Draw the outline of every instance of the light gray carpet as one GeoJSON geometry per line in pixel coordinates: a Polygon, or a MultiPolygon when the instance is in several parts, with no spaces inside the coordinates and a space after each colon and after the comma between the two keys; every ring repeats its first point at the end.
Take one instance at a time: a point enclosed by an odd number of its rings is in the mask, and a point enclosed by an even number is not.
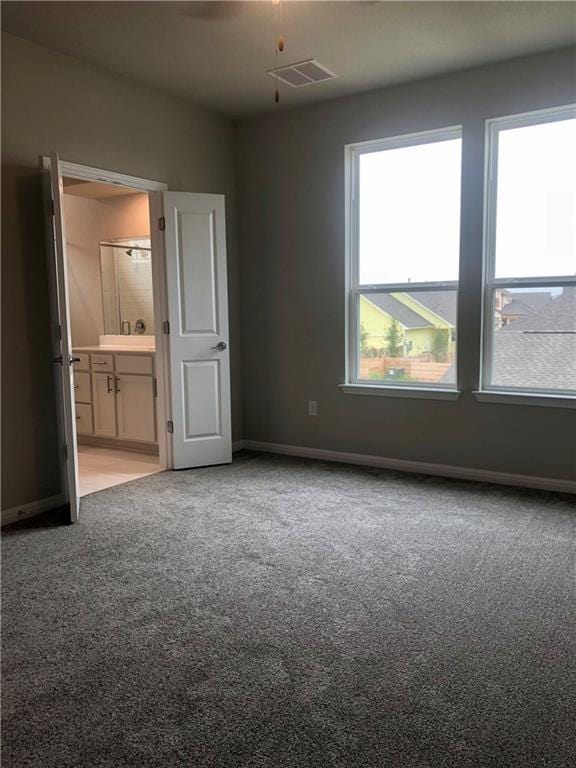
{"type": "Polygon", "coordinates": [[[347,466],[245,453],[228,466],[153,476],[86,497],[78,526],[58,526],[55,518],[37,519],[4,532],[3,768],[186,766],[190,768],[469,768],[565,768],[576,765],[576,649],[574,615],[575,506],[571,497],[426,478],[347,466]]]}

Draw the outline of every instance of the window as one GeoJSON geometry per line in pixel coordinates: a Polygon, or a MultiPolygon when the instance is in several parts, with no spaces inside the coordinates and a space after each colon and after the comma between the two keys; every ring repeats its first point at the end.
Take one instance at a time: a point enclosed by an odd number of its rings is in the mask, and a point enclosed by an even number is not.
{"type": "Polygon", "coordinates": [[[576,110],[572,107],[488,121],[488,155],[485,279],[483,374],[482,389],[517,392],[564,395],[576,395],[576,110]]]}
{"type": "Polygon", "coordinates": [[[348,158],[350,223],[349,230],[348,363],[350,384],[368,384],[381,388],[456,389],[457,298],[460,244],[461,129],[451,128],[346,147],[348,158]]]}

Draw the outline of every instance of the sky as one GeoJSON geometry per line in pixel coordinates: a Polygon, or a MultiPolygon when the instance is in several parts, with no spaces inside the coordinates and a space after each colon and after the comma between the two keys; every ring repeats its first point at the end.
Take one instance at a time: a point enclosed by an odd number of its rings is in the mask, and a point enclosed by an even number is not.
{"type": "MultiPolygon", "coordinates": [[[[360,156],[360,284],[458,280],[460,222],[461,140],[450,140],[364,154],[360,156]]],[[[534,126],[500,131],[499,148],[496,244],[496,277],[522,277],[576,275],[576,120],[565,120],[534,126]]]]}
{"type": "Polygon", "coordinates": [[[437,281],[458,279],[460,216],[461,139],[457,139],[362,154],[360,158],[360,282],[364,284],[377,283],[437,281]]]}
{"type": "Polygon", "coordinates": [[[576,119],[572,119],[502,131],[499,136],[498,164],[496,248],[496,277],[527,277],[576,275],[576,119]]]}

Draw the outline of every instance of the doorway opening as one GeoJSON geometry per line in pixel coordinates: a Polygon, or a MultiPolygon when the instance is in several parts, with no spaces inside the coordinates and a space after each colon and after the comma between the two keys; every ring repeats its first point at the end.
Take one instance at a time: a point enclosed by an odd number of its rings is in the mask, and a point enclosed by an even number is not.
{"type": "MultiPolygon", "coordinates": [[[[152,470],[129,467],[144,474],[157,470],[182,469],[229,463],[232,459],[226,251],[225,200],[222,194],[167,191],[166,184],[62,161],[55,155],[42,158],[45,194],[55,380],[57,402],[61,481],[72,523],[79,519],[78,445],[123,452],[106,458],[127,459],[126,450],[158,457],[152,470]],[[69,268],[69,249],[79,245],[67,231],[73,198],[86,198],[111,207],[113,198],[126,198],[123,204],[142,200],[140,220],[123,229],[100,228],[91,238],[94,273],[88,291],[102,302],[95,312],[101,332],[80,341],[72,327],[87,320],[89,301],[80,301],[79,320],[71,321],[70,283],[78,283],[77,276],[69,268]],[[152,311],[149,303],[150,288],[127,286],[126,273],[152,276],[152,311]]],[[[101,216],[94,212],[81,218],[80,231],[96,224],[101,216]]],[[[96,489],[89,479],[82,493],[96,489]]]]}
{"type": "Polygon", "coordinates": [[[63,213],[66,244],[70,327],[73,361],[73,377],[79,494],[81,496],[161,471],[157,398],[158,394],[155,334],[157,322],[155,318],[149,196],[147,192],[118,185],[63,176],[63,213]]]}

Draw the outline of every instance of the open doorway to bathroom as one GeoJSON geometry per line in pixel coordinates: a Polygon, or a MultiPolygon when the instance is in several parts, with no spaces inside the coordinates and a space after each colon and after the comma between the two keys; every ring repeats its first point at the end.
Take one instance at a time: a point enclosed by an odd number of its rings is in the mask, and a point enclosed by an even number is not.
{"type": "Polygon", "coordinates": [[[150,209],[148,193],[117,185],[63,176],[63,210],[67,256],[70,324],[74,362],[74,394],[79,477],[79,491],[81,496],[160,471],[158,423],[153,276],[150,233],[150,209]]]}

